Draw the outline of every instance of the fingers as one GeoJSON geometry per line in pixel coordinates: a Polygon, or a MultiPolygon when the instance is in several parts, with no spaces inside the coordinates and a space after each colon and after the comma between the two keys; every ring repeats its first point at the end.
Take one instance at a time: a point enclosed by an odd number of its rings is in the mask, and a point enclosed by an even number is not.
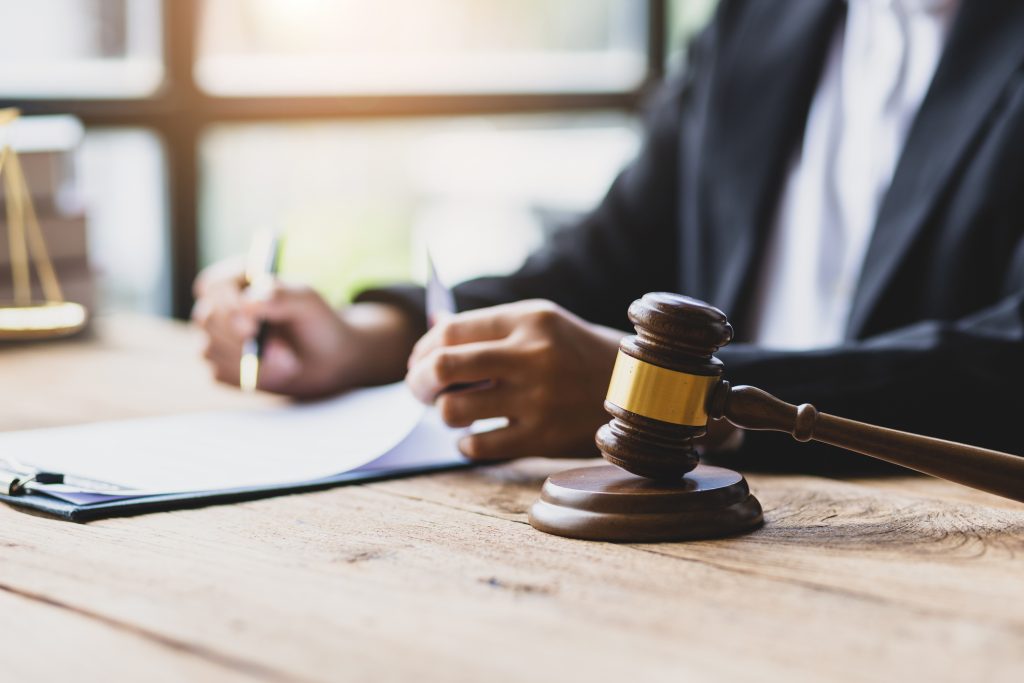
{"type": "Polygon", "coordinates": [[[558,457],[595,454],[592,435],[604,417],[598,398],[607,385],[607,378],[594,380],[610,369],[606,347],[618,344],[595,334],[591,327],[549,301],[526,301],[457,315],[439,323],[418,342],[408,361],[407,383],[420,401],[436,403],[445,422],[454,427],[464,427],[484,418],[506,417],[511,425],[504,429],[466,436],[460,442],[460,449],[473,460],[497,460],[528,455],[558,457]],[[484,381],[492,383],[485,389],[442,393],[447,386],[484,381]]]}
{"type": "Polygon", "coordinates": [[[221,288],[212,291],[197,301],[192,313],[193,321],[207,334],[208,346],[214,349],[224,349],[238,352],[244,339],[254,334],[257,326],[257,320],[242,310],[239,291],[226,288],[221,288]]]}
{"type": "Polygon", "coordinates": [[[513,305],[505,305],[465,312],[444,318],[435,325],[417,342],[409,359],[410,367],[438,348],[476,342],[501,339],[509,335],[514,328],[516,319],[513,305]]]}
{"type": "Polygon", "coordinates": [[[203,354],[210,366],[211,373],[216,381],[238,387],[239,381],[240,348],[219,344],[211,339],[207,344],[203,354]]]}
{"type": "MultiPolygon", "coordinates": [[[[218,286],[205,288],[203,297],[196,302],[192,315],[195,322],[208,336],[204,355],[210,363],[212,373],[217,380],[227,384],[238,385],[240,353],[245,340],[256,336],[261,320],[272,318],[280,320],[300,315],[315,295],[303,288],[275,283],[261,300],[253,301],[248,293],[233,286],[218,286]]],[[[299,362],[293,350],[272,334],[269,338],[261,362],[259,386],[271,390],[285,386],[295,374],[299,362]]]]}
{"type": "Polygon", "coordinates": [[[266,341],[261,358],[257,386],[262,390],[280,393],[284,393],[301,371],[301,363],[293,348],[280,337],[270,336],[266,341]]]}
{"type": "Polygon", "coordinates": [[[245,283],[244,268],[244,260],[241,256],[220,261],[205,268],[197,277],[193,286],[193,292],[197,300],[209,295],[214,290],[222,288],[234,289],[236,291],[241,290],[245,283]]]}
{"type": "Polygon", "coordinates": [[[509,459],[526,455],[521,452],[523,444],[527,442],[526,430],[517,424],[513,423],[508,427],[478,434],[471,434],[460,439],[458,446],[460,451],[469,459],[476,462],[485,462],[509,459]]]}
{"type": "Polygon", "coordinates": [[[421,360],[412,365],[405,379],[413,394],[421,401],[428,404],[433,403],[443,390],[455,384],[472,383],[487,380],[503,383],[516,366],[514,350],[508,345],[498,342],[478,342],[458,346],[437,348],[421,360]]]}
{"type": "Polygon", "coordinates": [[[484,388],[458,391],[443,394],[436,400],[436,406],[441,417],[448,426],[458,428],[468,427],[478,420],[497,417],[504,417],[515,410],[514,404],[515,394],[508,386],[492,385],[484,388]]]}
{"type": "MultiPolygon", "coordinates": [[[[281,393],[286,392],[291,383],[301,370],[301,364],[293,349],[282,339],[270,335],[266,342],[261,356],[257,387],[262,390],[281,393]]],[[[210,364],[212,373],[216,381],[233,386],[239,386],[241,353],[239,346],[213,342],[207,345],[204,355],[210,364]]]]}
{"type": "Polygon", "coordinates": [[[259,292],[247,291],[240,299],[240,310],[254,320],[265,320],[272,323],[284,323],[303,317],[312,309],[326,307],[325,301],[311,287],[278,281],[274,281],[266,290],[259,292]]]}

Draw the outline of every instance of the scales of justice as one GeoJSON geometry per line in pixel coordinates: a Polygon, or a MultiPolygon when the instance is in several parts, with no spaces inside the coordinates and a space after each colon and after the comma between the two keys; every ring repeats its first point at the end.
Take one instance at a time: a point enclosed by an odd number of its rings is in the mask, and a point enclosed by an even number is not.
{"type": "MultiPolygon", "coordinates": [[[[48,253],[29,189],[18,156],[9,141],[3,141],[0,151],[0,174],[6,202],[6,222],[13,292],[12,300],[0,300],[0,341],[56,338],[74,334],[83,328],[87,319],[87,311],[81,304],[65,301],[59,281],[48,253]],[[42,294],[42,299],[33,296],[31,270],[34,264],[42,294]]],[[[20,116],[18,109],[0,109],[0,133],[20,116]]]]}

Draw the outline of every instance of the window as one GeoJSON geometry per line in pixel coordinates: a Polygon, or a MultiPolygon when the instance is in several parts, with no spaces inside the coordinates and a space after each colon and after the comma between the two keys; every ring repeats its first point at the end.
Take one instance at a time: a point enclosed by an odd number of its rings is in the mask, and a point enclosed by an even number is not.
{"type": "Polygon", "coordinates": [[[207,0],[203,2],[195,78],[203,89],[221,95],[258,95],[277,96],[318,94],[621,91],[639,87],[647,75],[645,51],[647,22],[644,4],[631,0],[390,0],[381,3],[362,0],[207,0]]]}
{"type": "Polygon", "coordinates": [[[289,236],[281,267],[283,275],[300,276],[336,303],[344,302],[358,289],[391,281],[424,280],[426,244],[443,279],[454,282],[485,274],[512,272],[548,234],[599,202],[611,178],[635,152],[639,136],[634,122],[627,114],[591,113],[570,115],[542,114],[371,121],[229,124],[213,126],[202,139],[201,263],[244,252],[254,229],[276,226],[289,236]]]}
{"type": "Polygon", "coordinates": [[[0,92],[4,96],[42,98],[75,97],[120,98],[152,95],[163,82],[160,0],[5,0],[0,3],[0,26],[5,27],[4,38],[0,43],[0,92]]]}
{"type": "Polygon", "coordinates": [[[171,268],[168,239],[163,147],[157,135],[144,128],[93,129],[86,133],[79,155],[77,174],[86,210],[90,261],[96,275],[100,305],[105,309],[130,310],[164,315],[171,310],[170,281],[171,268]]]}
{"type": "Polygon", "coordinates": [[[188,315],[192,281],[201,264],[244,249],[253,229],[267,225],[286,228],[293,237],[285,259],[338,302],[357,287],[390,279],[422,276],[422,245],[429,240],[443,275],[450,280],[515,268],[529,250],[596,202],[639,142],[635,112],[676,51],[668,48],[670,35],[684,40],[704,21],[714,0],[127,0],[0,0],[0,24],[15,29],[0,50],[0,106],[19,106],[26,114],[71,113],[83,120],[87,130],[79,163],[89,212],[90,238],[107,306],[188,315]]]}

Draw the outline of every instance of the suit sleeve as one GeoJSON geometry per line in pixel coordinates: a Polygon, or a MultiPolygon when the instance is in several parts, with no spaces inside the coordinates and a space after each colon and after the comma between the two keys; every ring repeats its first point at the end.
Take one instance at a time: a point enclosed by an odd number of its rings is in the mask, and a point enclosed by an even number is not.
{"type": "MultiPolygon", "coordinates": [[[[834,348],[797,352],[770,351],[745,343],[723,348],[717,355],[725,363],[726,377],[733,385],[746,384],[757,386],[792,404],[811,403],[821,411],[869,423],[1024,455],[1024,436],[1020,427],[1024,406],[1017,379],[1024,376],[1024,290],[1018,290],[978,313],[953,321],[924,321],[880,335],[834,348]]],[[[826,445],[797,443],[788,435],[749,431],[740,452],[713,457],[717,462],[747,469],[814,471],[869,471],[894,467],[826,445]]],[[[1011,274],[1010,281],[1019,280],[1019,275],[1011,274]]]]}
{"type": "Polygon", "coordinates": [[[480,279],[466,283],[455,290],[459,305],[472,308],[531,298],[548,298],[592,322],[629,330],[626,311],[631,301],[648,291],[675,288],[678,263],[677,211],[679,172],[680,121],[685,93],[684,80],[669,81],[655,100],[641,153],[617,178],[598,207],[579,224],[556,234],[548,245],[530,257],[519,271],[508,277],[480,279]]]}

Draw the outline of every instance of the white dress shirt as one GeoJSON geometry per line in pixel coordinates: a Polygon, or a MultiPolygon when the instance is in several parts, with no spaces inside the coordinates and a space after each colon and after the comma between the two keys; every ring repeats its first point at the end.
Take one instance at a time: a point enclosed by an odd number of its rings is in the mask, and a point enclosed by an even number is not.
{"type": "Polygon", "coordinates": [[[881,203],[888,188],[911,125],[935,72],[959,0],[849,0],[846,23],[837,31],[811,105],[802,144],[792,162],[777,211],[776,223],[762,262],[755,302],[754,341],[767,348],[806,349],[836,345],[843,340],[852,300],[881,203]]]}

